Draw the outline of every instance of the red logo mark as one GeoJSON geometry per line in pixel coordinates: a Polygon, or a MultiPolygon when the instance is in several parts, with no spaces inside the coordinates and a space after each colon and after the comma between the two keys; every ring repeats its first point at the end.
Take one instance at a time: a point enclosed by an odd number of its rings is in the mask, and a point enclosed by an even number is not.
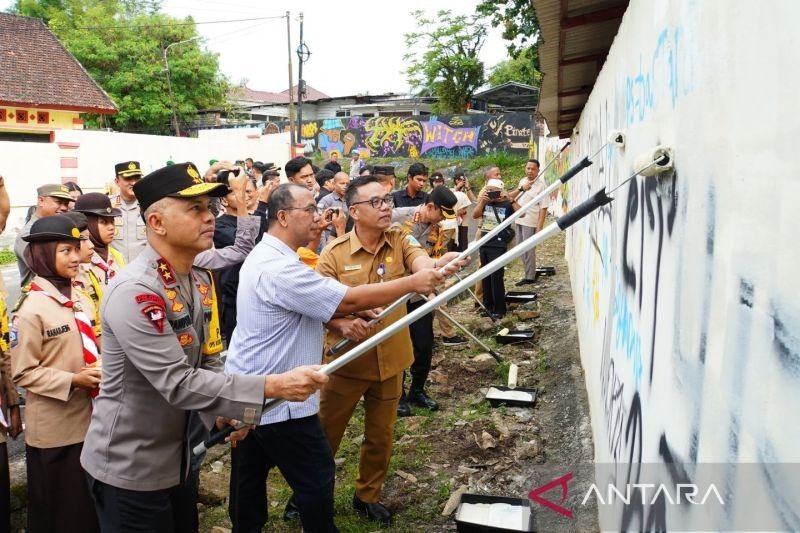
{"type": "Polygon", "coordinates": [[[528,497],[533,501],[569,518],[573,517],[572,511],[559,505],[565,501],[568,493],[568,483],[573,477],[572,471],[562,476],[553,480],[545,484],[535,488],[529,492],[528,497]],[[561,498],[558,504],[555,503],[540,496],[541,494],[550,490],[561,485],[561,498]]]}

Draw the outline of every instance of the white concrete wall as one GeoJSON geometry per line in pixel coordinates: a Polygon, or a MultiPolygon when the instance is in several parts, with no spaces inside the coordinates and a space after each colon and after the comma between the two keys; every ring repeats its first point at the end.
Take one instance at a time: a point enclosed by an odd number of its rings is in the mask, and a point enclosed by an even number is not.
{"type": "Polygon", "coordinates": [[[216,130],[227,132],[228,138],[183,138],[98,131],[77,131],[57,130],[54,143],[0,142],[0,173],[8,184],[13,208],[7,227],[7,235],[23,225],[27,207],[36,203],[36,187],[46,183],[57,183],[68,178],[75,178],[84,191],[103,191],[106,184],[114,180],[114,164],[127,160],[139,160],[145,174],[165,165],[168,160],[176,162],[193,161],[203,173],[210,159],[233,160],[249,157],[266,162],[273,162],[282,167],[290,158],[288,133],[249,138],[246,130],[216,130]]]}
{"type": "MultiPolygon", "coordinates": [[[[605,64],[577,126],[568,157],[572,164],[600,149],[612,129],[624,129],[628,141],[624,149],[604,148],[591,166],[570,183],[566,196],[570,208],[603,186],[613,188],[634,173],[634,157],[657,144],[673,146],[677,173],[662,180],[638,178],[616,191],[614,203],[568,230],[567,249],[592,416],[596,461],[617,464],[618,479],[637,478],[641,463],[677,462],[677,469],[695,481],[704,463],[725,463],[727,483],[720,489],[728,502],[708,529],[735,529],[747,515],[777,517],[781,530],[800,528],[800,490],[790,463],[800,461],[800,410],[796,407],[800,391],[800,277],[795,269],[800,262],[800,176],[794,158],[800,133],[800,106],[796,92],[800,79],[800,34],[793,23],[800,18],[800,1],[774,0],[766,3],[719,0],[632,0],[605,64]],[[757,462],[758,477],[740,463],[757,462]]],[[[601,517],[602,529],[640,529],[645,520],[673,530],[702,511],[700,507],[666,505],[666,511],[648,503],[626,516],[620,508],[601,517]]]]}

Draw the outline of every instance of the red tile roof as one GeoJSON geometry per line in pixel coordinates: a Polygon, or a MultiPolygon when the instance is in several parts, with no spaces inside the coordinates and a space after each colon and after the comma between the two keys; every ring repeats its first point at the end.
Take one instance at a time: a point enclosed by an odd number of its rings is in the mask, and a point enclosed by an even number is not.
{"type": "MultiPolygon", "coordinates": [[[[243,101],[271,104],[289,104],[289,89],[278,93],[254,90],[244,86],[232,88],[230,95],[232,99],[243,101]]],[[[329,96],[321,92],[306,84],[306,96],[303,100],[307,102],[330,98],[329,96]]],[[[296,102],[296,85],[292,89],[296,102]]]]}
{"type": "Polygon", "coordinates": [[[106,114],[113,114],[118,110],[110,98],[44,24],[40,19],[0,13],[0,105],[16,105],[40,108],[61,109],[106,114]]]}

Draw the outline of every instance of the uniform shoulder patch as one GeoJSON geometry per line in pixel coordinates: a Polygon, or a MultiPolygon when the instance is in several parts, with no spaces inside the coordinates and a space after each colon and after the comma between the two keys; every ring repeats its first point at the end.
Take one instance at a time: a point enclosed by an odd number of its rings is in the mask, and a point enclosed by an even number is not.
{"type": "Polygon", "coordinates": [[[412,246],[421,247],[421,245],[417,239],[413,236],[409,234],[410,235],[406,235],[406,239],[408,243],[412,246]]]}
{"type": "Polygon", "coordinates": [[[164,323],[166,319],[166,315],[165,306],[153,303],[149,303],[141,309],[142,314],[148,319],[159,333],[163,333],[164,329],[164,323]]]}
{"type": "Polygon", "coordinates": [[[12,320],[9,330],[9,337],[8,344],[9,348],[14,348],[18,343],[18,317],[14,316],[12,320]]]}
{"type": "Polygon", "coordinates": [[[145,293],[135,295],[135,301],[139,304],[147,302],[159,305],[162,307],[166,307],[163,298],[155,294],[145,293]]]}

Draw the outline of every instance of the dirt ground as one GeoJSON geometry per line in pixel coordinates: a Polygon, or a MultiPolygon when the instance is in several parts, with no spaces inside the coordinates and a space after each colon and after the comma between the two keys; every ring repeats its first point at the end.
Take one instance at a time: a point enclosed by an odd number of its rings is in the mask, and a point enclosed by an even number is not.
{"type": "MultiPolygon", "coordinates": [[[[456,530],[453,514],[442,515],[449,497],[458,491],[526,498],[532,488],[550,480],[562,465],[592,462],[593,452],[588,405],[581,366],[569,278],[563,255],[564,237],[562,233],[537,248],[537,265],[556,266],[556,275],[541,277],[531,289],[538,294],[537,302],[516,308],[497,326],[487,318],[480,318],[470,295],[449,306],[452,315],[502,356],[505,362],[519,364],[518,386],[537,389],[538,395],[534,408],[493,408],[483,399],[488,386],[505,384],[509,365],[499,365],[492,359],[481,361],[482,348],[473,345],[451,348],[437,345],[428,391],[442,406],[434,412],[415,408],[415,416],[398,420],[395,433],[396,442],[389,476],[381,500],[396,513],[394,525],[383,531],[398,532],[456,530]],[[535,330],[535,341],[501,347],[494,342],[494,334],[503,327],[535,330]]],[[[374,532],[381,527],[360,517],[350,508],[358,462],[358,446],[363,438],[363,414],[359,409],[349,426],[337,458],[336,500],[337,526],[344,532],[374,532]]],[[[222,533],[231,527],[226,511],[228,488],[229,450],[219,447],[208,455],[201,478],[201,531],[222,533]]],[[[280,516],[291,492],[277,471],[270,473],[268,531],[300,531],[299,523],[285,523],[280,516]]],[[[533,505],[537,530],[598,531],[596,513],[584,513],[567,522],[552,511],[533,505]]],[[[506,290],[524,290],[513,286],[522,275],[519,260],[506,269],[506,290]]],[[[543,496],[558,503],[557,490],[543,496]]]]}

